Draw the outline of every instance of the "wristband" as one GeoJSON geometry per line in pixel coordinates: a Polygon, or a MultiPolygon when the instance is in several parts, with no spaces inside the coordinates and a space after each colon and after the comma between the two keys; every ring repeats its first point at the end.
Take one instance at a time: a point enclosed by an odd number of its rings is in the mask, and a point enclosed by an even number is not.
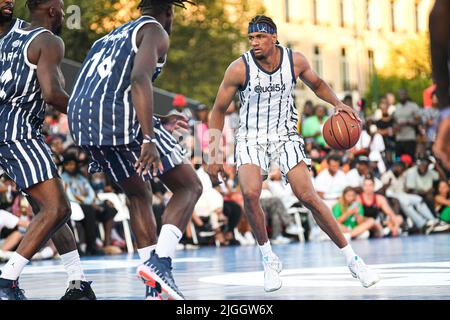
{"type": "Polygon", "coordinates": [[[143,138],[142,144],[147,144],[152,143],[156,144],[157,140],[155,137],[152,137],[148,135],[145,135],[144,140],[143,138]]]}

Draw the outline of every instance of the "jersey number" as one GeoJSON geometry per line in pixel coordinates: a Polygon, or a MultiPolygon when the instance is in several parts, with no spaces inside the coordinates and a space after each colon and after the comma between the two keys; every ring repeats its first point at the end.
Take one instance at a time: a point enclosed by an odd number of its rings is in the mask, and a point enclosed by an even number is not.
{"type": "Polygon", "coordinates": [[[103,79],[110,74],[112,67],[112,61],[111,56],[108,57],[101,61],[100,60],[105,50],[106,49],[102,49],[101,51],[93,55],[91,59],[92,63],[88,73],[87,76],[88,78],[92,76],[96,69],[101,78],[103,79]]]}

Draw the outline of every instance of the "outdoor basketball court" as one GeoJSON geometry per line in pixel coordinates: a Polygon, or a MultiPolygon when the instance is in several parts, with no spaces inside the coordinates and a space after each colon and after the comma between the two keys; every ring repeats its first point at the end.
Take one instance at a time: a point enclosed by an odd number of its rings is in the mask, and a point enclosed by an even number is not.
{"type": "MultiPolygon", "coordinates": [[[[430,299],[437,300],[450,299],[450,234],[426,236],[412,236],[393,239],[362,240],[351,242],[354,248],[380,275],[382,281],[368,289],[362,288],[358,280],[353,279],[345,266],[343,258],[331,241],[318,243],[294,244],[274,246],[274,250],[280,257],[285,265],[282,273],[283,287],[274,293],[265,293],[263,289],[263,274],[259,249],[255,247],[229,247],[225,248],[203,247],[197,250],[185,251],[178,251],[174,265],[174,274],[177,282],[187,299],[198,300],[231,300],[264,299],[285,300],[290,299],[325,300],[329,299],[352,300],[430,299]]],[[[93,281],[93,287],[98,299],[115,300],[143,300],[144,286],[135,276],[135,268],[139,263],[137,255],[131,256],[126,255],[94,258],[84,258],[82,262],[89,280],[93,281]]],[[[66,275],[58,260],[34,262],[27,266],[20,280],[21,286],[29,299],[59,299],[64,293],[66,286],[66,275]]]]}

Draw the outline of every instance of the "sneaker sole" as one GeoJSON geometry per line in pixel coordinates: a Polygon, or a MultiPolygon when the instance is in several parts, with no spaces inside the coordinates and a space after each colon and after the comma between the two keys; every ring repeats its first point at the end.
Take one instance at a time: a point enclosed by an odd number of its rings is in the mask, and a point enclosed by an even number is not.
{"type": "Polygon", "coordinates": [[[156,288],[157,282],[161,287],[161,294],[165,294],[168,296],[168,300],[186,300],[183,298],[174,291],[170,286],[166,285],[164,281],[148,267],[146,266],[139,266],[138,269],[138,275],[140,279],[144,282],[144,284],[153,288],[156,288]]]}
{"type": "Polygon", "coordinates": [[[364,288],[368,288],[374,285],[380,281],[380,279],[377,279],[373,281],[368,284],[364,285],[365,284],[362,284],[364,288]]]}

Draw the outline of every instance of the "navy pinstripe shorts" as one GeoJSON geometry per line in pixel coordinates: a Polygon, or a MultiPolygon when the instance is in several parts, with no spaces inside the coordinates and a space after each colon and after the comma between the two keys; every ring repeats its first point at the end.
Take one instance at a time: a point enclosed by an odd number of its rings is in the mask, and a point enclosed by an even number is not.
{"type": "MultiPolygon", "coordinates": [[[[127,179],[137,173],[134,167],[135,162],[139,159],[141,151],[141,145],[137,140],[129,144],[117,146],[91,146],[87,145],[81,146],[90,156],[89,173],[104,172],[109,175],[116,183],[127,179]]],[[[156,140],[156,144],[164,169],[163,173],[158,171],[158,176],[162,175],[172,169],[176,166],[184,163],[186,152],[168,131],[164,129],[162,125],[155,125],[154,129],[156,140]]],[[[141,177],[146,181],[152,178],[151,173],[141,177]]]]}
{"type": "Polygon", "coordinates": [[[50,148],[45,143],[41,137],[37,138],[4,143],[0,145],[0,166],[12,180],[14,180],[17,186],[21,190],[25,190],[36,184],[46,181],[58,176],[58,170],[52,158],[52,153],[50,148]]]}

